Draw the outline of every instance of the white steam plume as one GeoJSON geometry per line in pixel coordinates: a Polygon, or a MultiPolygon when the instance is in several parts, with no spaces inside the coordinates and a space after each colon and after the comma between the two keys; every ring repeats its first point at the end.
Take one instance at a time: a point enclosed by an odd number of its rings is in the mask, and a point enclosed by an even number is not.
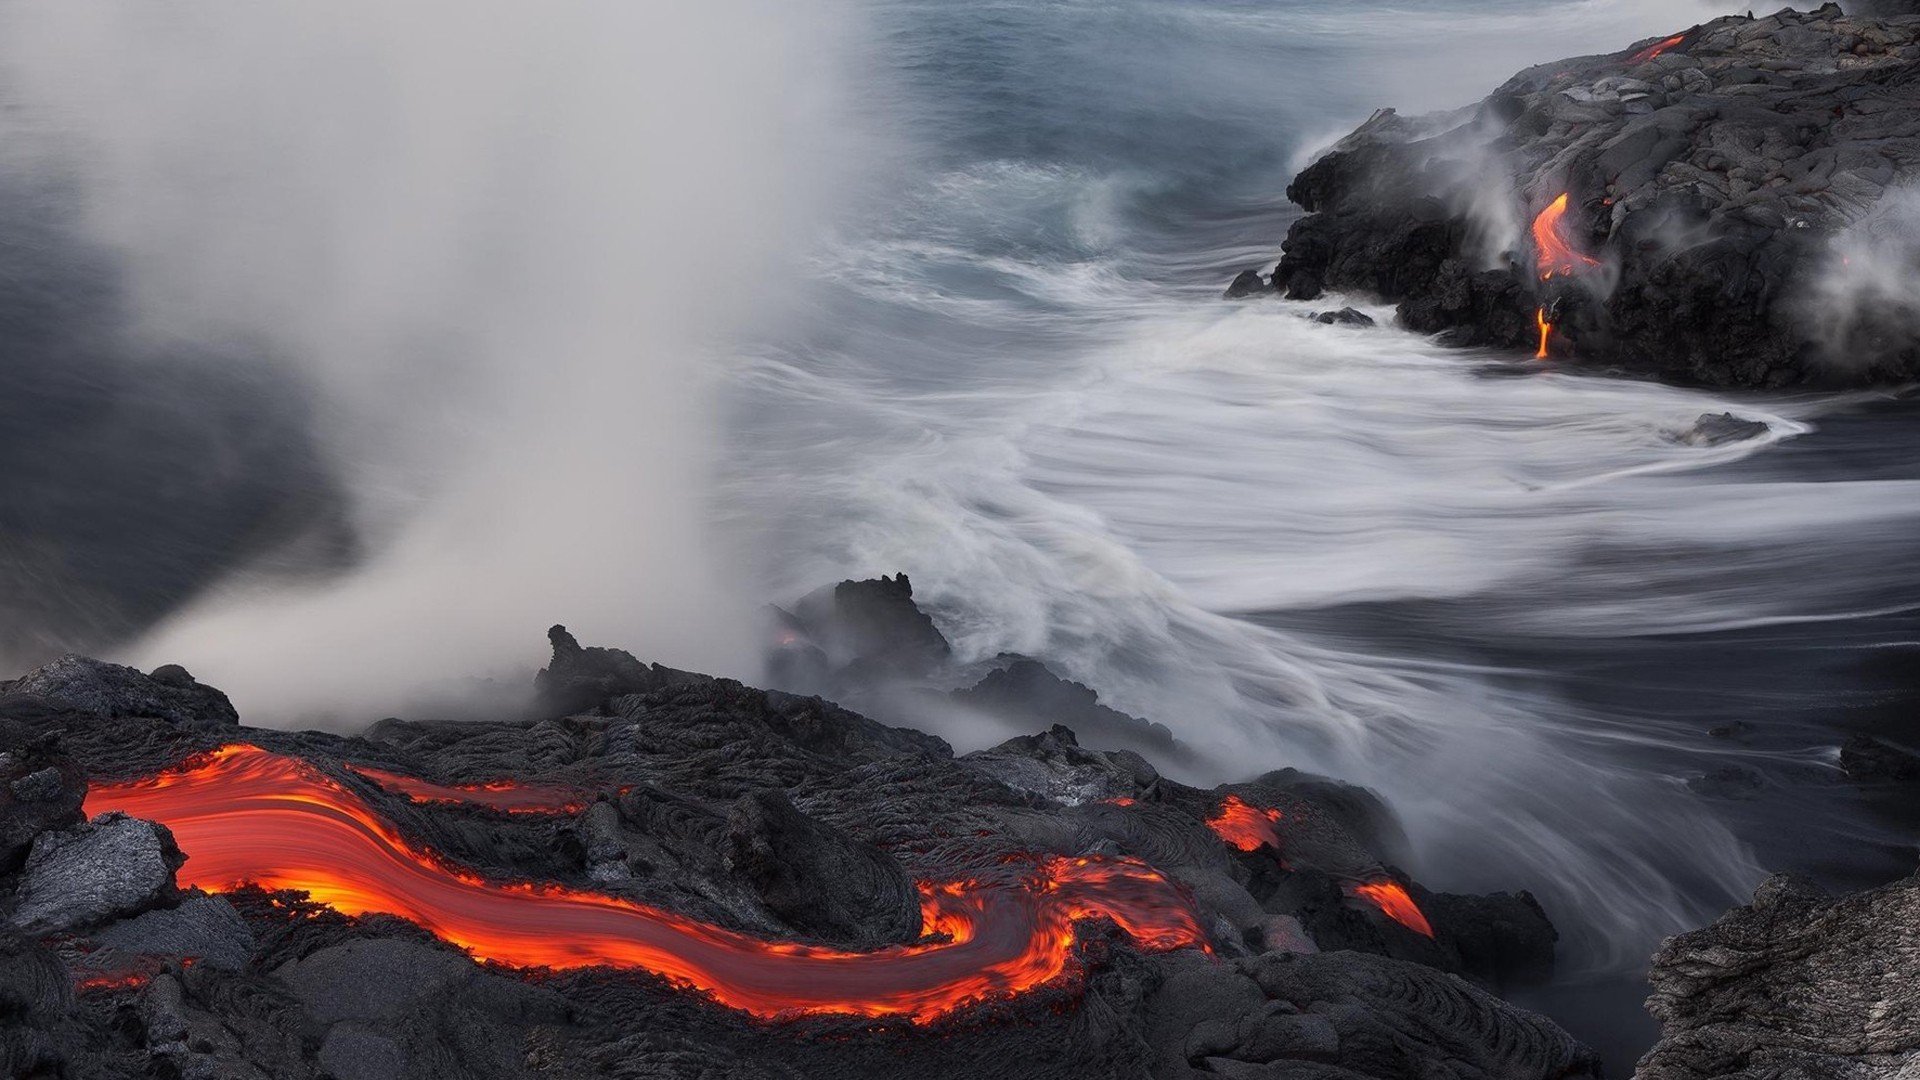
{"type": "Polygon", "coordinates": [[[1809,295],[1803,298],[1805,318],[1823,359],[1836,368],[1863,368],[1893,351],[1909,347],[1920,335],[1920,291],[1914,287],[1920,272],[1920,186],[1893,187],[1848,226],[1833,234],[1809,295]]]}
{"type": "Polygon", "coordinates": [[[736,576],[706,528],[707,370],[750,319],[777,299],[781,254],[806,227],[835,160],[838,34],[832,6],[734,0],[672,5],[572,0],[366,0],[142,3],[81,1],[0,8],[7,97],[55,139],[86,188],[89,230],[123,255],[143,332],[176,341],[250,340],[315,383],[324,404],[323,431],[350,490],[369,554],[350,574],[318,584],[236,579],[173,618],[132,651],[137,662],[178,661],[231,692],[250,719],[353,721],[445,676],[533,665],[550,621],[668,663],[748,673],[748,602],[726,586],[736,576]]]}

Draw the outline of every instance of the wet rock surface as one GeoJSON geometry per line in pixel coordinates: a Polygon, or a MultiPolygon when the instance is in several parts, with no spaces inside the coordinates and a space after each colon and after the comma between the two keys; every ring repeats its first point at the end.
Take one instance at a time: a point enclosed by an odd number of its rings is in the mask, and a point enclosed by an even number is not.
{"type": "Polygon", "coordinates": [[[1771,430],[1766,423],[1737,416],[1731,413],[1702,414],[1691,427],[1675,436],[1678,441],[1695,446],[1717,446],[1740,442],[1766,435],[1771,430]]]}
{"type": "Polygon", "coordinates": [[[1809,1077],[1896,1078],[1920,1073],[1920,988],[1912,976],[1920,967],[1920,878],[1836,899],[1805,881],[1779,875],[1760,886],[1751,905],[1731,911],[1709,927],[1670,939],[1654,958],[1649,1008],[1663,1024],[1663,1037],[1640,1063],[1640,1080],[1706,1080],[1710,1078],[1809,1077]]]}
{"type": "Polygon", "coordinates": [[[482,876],[545,881],[646,903],[770,941],[872,948],[912,941],[920,932],[917,881],[994,880],[1039,854],[1125,856],[1147,861],[1191,890],[1214,951],[1143,952],[1112,924],[1081,924],[1073,969],[1042,989],[965,1008],[930,1025],[830,1017],[755,1021],[642,972],[524,972],[480,965],[414,926],[387,916],[346,917],[287,893],[173,894],[176,860],[152,825],[118,816],[41,831],[23,870],[0,878],[30,930],[0,940],[0,1005],[10,1022],[0,1048],[10,1075],[319,1077],[610,1076],[938,1076],[1403,1076],[1439,1068],[1456,1077],[1591,1076],[1593,1057],[1550,1024],[1473,987],[1540,975],[1551,962],[1552,927],[1509,898],[1447,898],[1412,887],[1435,921],[1429,939],[1354,898],[1344,883],[1392,872],[1381,859],[1401,839],[1388,809],[1367,792],[1308,774],[1277,772],[1229,790],[1287,809],[1279,840],[1299,869],[1272,850],[1233,851],[1206,823],[1228,793],[1177,785],[1138,752],[1087,749],[1063,726],[957,759],[944,742],[809,699],[645,664],[620,651],[584,648],[558,628],[541,690],[565,712],[520,722],[416,723],[388,719],[359,737],[188,724],[110,699],[35,711],[16,735],[54,738],[74,769],[107,778],[148,773],[238,738],[307,761],[369,800],[407,838],[482,876]],[[564,810],[510,813],[455,803],[416,803],[347,769],[350,763],[453,785],[512,779],[579,794],[564,810]]]}
{"type": "Polygon", "coordinates": [[[1553,62],[1521,72],[1474,107],[1412,119],[1384,109],[1295,178],[1287,195],[1310,213],[1292,226],[1268,289],[1305,301],[1331,290],[1366,293],[1397,303],[1401,325],[1461,345],[1535,349],[1541,318],[1552,323],[1550,355],[1630,368],[1678,380],[1745,387],[1902,381],[1920,373],[1920,305],[1906,287],[1920,261],[1912,188],[1920,173],[1920,17],[1910,13],[1848,15],[1832,3],[1814,11],[1725,17],[1612,53],[1553,62]],[[1528,228],[1563,194],[1568,204],[1555,233],[1574,254],[1545,252],[1528,228]]]}

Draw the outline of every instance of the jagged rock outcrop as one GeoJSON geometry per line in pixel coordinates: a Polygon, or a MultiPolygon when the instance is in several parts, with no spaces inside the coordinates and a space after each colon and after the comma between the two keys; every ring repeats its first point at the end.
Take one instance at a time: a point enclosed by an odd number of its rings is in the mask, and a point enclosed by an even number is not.
{"type": "Polygon", "coordinates": [[[1920,16],[1849,16],[1830,3],[1813,12],[1727,17],[1608,54],[1557,61],[1522,72],[1474,107],[1415,119],[1384,109],[1295,178],[1287,194],[1310,213],[1292,226],[1269,287],[1292,298],[1311,299],[1330,289],[1369,293],[1398,304],[1401,325],[1460,344],[1534,349],[1541,319],[1552,323],[1551,354],[1715,384],[1757,386],[1902,380],[1920,373],[1920,304],[1909,286],[1920,255],[1920,16]],[[1564,194],[1568,201],[1551,234],[1573,253],[1547,251],[1528,229],[1564,194]]]}
{"type": "Polygon", "coordinates": [[[815,649],[827,670],[819,673],[843,682],[870,682],[878,679],[927,676],[951,658],[951,646],[932,621],[914,602],[911,582],[905,573],[873,579],[844,581],[805,596],[788,611],[775,608],[776,618],[815,649]]]}
{"type": "Polygon", "coordinates": [[[1711,926],[1669,939],[1654,957],[1648,1008],[1663,1024],[1662,1039],[1640,1062],[1638,1080],[1756,1080],[1760,1078],[1905,1078],[1920,1074],[1920,944],[1920,877],[1837,899],[1810,883],[1783,875],[1764,882],[1751,905],[1732,910],[1711,926]]]}
{"type": "Polygon", "coordinates": [[[1023,727],[1038,728],[1059,723],[1096,742],[1149,752],[1180,753],[1172,732],[1164,725],[1139,718],[1101,704],[1096,690],[1059,677],[1041,663],[1025,657],[1005,655],[1006,666],[993,669],[971,687],[953,692],[953,700],[1023,727]]]}

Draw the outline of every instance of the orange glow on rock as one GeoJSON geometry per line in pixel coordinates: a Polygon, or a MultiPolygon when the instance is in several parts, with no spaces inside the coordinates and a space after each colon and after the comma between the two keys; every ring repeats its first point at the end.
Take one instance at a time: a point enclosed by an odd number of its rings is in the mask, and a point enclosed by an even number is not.
{"type": "Polygon", "coordinates": [[[1216,814],[1207,820],[1207,825],[1228,845],[1242,852],[1254,852],[1266,845],[1278,850],[1280,846],[1280,836],[1275,826],[1283,817],[1278,809],[1257,807],[1230,793],[1225,798],[1216,814]]]}
{"type": "Polygon", "coordinates": [[[760,939],[630,900],[553,884],[489,880],[409,841],[357,794],[303,761],[235,743],[152,777],[93,786],[85,803],[89,815],[115,810],[167,824],[187,857],[179,883],[218,892],[249,883],[270,890],[296,890],[351,917],[378,912],[407,918],[481,960],[522,968],[610,968],[644,970],[730,1007],[768,1018],[828,1013],[930,1020],[972,1003],[1005,998],[1061,979],[1072,966],[1075,922],[1110,918],[1143,949],[1207,948],[1194,906],[1183,889],[1144,863],[1129,858],[1036,856],[1015,881],[921,883],[923,927],[930,940],[866,953],[760,939]]]}
{"type": "Polygon", "coordinates": [[[73,972],[73,989],[78,994],[84,994],[137,989],[145,987],[153,978],[153,972],[142,970],[83,970],[73,972]]]}
{"type": "Polygon", "coordinates": [[[553,785],[527,784],[506,780],[466,785],[445,785],[364,765],[346,765],[347,769],[371,781],[388,792],[401,795],[416,804],[478,805],[508,813],[577,813],[585,809],[588,801],[579,792],[553,785]]]}
{"type": "Polygon", "coordinates": [[[1541,280],[1548,280],[1556,275],[1567,276],[1582,270],[1599,267],[1599,261],[1576,250],[1562,233],[1562,221],[1568,210],[1569,194],[1563,193],[1536,217],[1531,228],[1541,280]]]}
{"type": "Polygon", "coordinates": [[[1434,937],[1434,933],[1427,919],[1404,887],[1393,881],[1378,881],[1351,886],[1350,893],[1373,904],[1389,917],[1411,930],[1429,938],[1434,937]]]}
{"type": "Polygon", "coordinates": [[[1628,65],[1636,65],[1644,63],[1680,45],[1685,39],[1686,35],[1682,33],[1663,40],[1633,54],[1628,60],[1628,65]]]}
{"type": "Polygon", "coordinates": [[[1539,307],[1536,312],[1536,322],[1539,335],[1538,348],[1534,358],[1543,360],[1549,358],[1549,346],[1552,330],[1552,324],[1545,318],[1545,307],[1539,307]]]}

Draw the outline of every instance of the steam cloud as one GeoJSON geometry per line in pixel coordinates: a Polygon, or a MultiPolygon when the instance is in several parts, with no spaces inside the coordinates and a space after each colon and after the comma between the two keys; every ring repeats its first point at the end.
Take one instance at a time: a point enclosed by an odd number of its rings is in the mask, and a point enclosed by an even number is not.
{"type": "Polygon", "coordinates": [[[1826,259],[1815,277],[1808,301],[1815,341],[1822,345],[1822,357],[1835,366],[1864,365],[1886,351],[1920,336],[1920,297],[1913,285],[1920,272],[1920,187],[1908,186],[1889,190],[1858,219],[1830,239],[1826,259]]]}
{"type": "Polygon", "coordinates": [[[750,661],[745,598],[731,594],[729,558],[705,531],[710,415],[705,374],[737,331],[777,297],[778,258],[817,210],[832,159],[840,26],[831,8],[742,0],[665,7],[578,0],[532,5],[486,0],[357,0],[269,3],[106,3],[11,5],[0,18],[9,97],[85,182],[88,231],[122,256],[142,336],[166,342],[250,342],[315,386],[332,466],[344,480],[368,557],[348,575],[295,584],[258,573],[227,581],[140,641],[129,660],[182,662],[231,692],[252,717],[362,719],[436,677],[536,662],[544,626],[557,620],[671,663],[744,674],[750,661]]]}

